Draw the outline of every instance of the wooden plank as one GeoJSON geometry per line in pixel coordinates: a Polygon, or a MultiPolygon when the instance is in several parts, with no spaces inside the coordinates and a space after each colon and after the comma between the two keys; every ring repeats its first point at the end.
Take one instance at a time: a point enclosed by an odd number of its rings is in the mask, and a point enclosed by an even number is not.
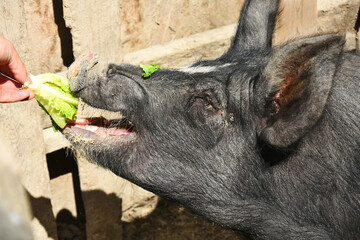
{"type": "Polygon", "coordinates": [[[157,45],[124,55],[124,62],[133,64],[135,65],[151,63],[156,63],[161,65],[164,67],[182,67],[191,64],[200,59],[214,59],[221,56],[230,47],[231,39],[234,35],[236,31],[237,24],[231,24],[218,28],[199,33],[183,38],[172,41],[161,45],[157,45]]]}
{"type": "Polygon", "coordinates": [[[281,3],[280,8],[282,12],[277,22],[277,27],[274,38],[274,43],[277,44],[293,39],[297,37],[315,34],[317,30],[317,0],[282,0],[281,3]]]}
{"type": "Polygon", "coordinates": [[[70,147],[70,144],[63,134],[59,132],[54,132],[53,128],[51,127],[49,128],[43,129],[44,145],[46,154],[51,153],[63,148],[70,147]]]}

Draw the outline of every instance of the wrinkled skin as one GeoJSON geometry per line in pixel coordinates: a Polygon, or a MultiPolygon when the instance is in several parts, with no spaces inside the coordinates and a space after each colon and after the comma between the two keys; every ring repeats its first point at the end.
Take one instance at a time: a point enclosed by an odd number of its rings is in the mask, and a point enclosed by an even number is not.
{"type": "Polygon", "coordinates": [[[105,76],[91,74],[86,60],[82,70],[72,82],[71,87],[85,102],[95,107],[122,113],[127,119],[126,125],[111,121],[112,130],[107,132],[97,122],[98,131],[91,132],[76,124],[69,125],[63,132],[76,148],[84,150],[93,161],[140,186],[164,197],[177,201],[196,213],[253,239],[357,239],[360,234],[360,188],[358,179],[360,175],[360,71],[360,56],[343,52],[344,38],[340,35],[325,35],[296,40],[282,46],[272,47],[271,42],[278,5],[277,1],[250,0],[245,3],[233,43],[228,52],[218,59],[211,61],[200,61],[186,68],[176,69],[161,69],[145,80],[141,76],[142,70],[135,66],[110,64],[105,76]]]}

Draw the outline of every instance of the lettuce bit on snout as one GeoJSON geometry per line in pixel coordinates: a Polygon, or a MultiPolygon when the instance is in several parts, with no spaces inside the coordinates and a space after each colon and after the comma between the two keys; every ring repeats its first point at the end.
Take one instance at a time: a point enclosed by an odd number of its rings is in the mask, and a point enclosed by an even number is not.
{"type": "Polygon", "coordinates": [[[52,118],[53,124],[54,129],[63,129],[66,125],[68,120],[75,120],[77,112],[79,99],[77,97],[73,96],[70,90],[69,81],[66,77],[56,74],[47,73],[41,75],[35,76],[31,76],[32,81],[28,84],[24,85],[24,88],[31,90],[35,93],[35,97],[39,104],[46,112],[52,118]]]}

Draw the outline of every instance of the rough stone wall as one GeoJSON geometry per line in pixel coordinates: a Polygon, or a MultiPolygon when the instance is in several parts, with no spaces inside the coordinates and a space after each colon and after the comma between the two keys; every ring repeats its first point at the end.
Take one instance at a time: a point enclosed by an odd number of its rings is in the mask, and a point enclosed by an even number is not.
{"type": "Polygon", "coordinates": [[[29,72],[33,74],[39,74],[45,72],[56,72],[66,69],[64,68],[61,56],[61,49],[57,27],[54,21],[53,6],[51,0],[43,0],[39,1],[27,0],[7,0],[3,1],[0,1],[0,34],[12,41],[20,56],[24,62],[29,72]]]}
{"type": "Polygon", "coordinates": [[[317,6],[318,10],[317,27],[317,32],[320,33],[333,32],[337,32],[346,33],[346,38],[347,42],[345,46],[346,50],[352,50],[356,48],[356,38],[355,23],[357,19],[360,8],[360,0],[318,0],[317,6]]]}
{"type": "Polygon", "coordinates": [[[63,0],[64,12],[65,25],[70,28],[73,41],[73,49],[75,58],[85,53],[91,52],[95,52],[106,61],[118,62],[121,60],[122,52],[120,43],[121,41],[120,37],[121,33],[120,28],[121,24],[120,19],[120,0],[90,0],[86,1],[72,0],[63,0]]]}
{"type": "Polygon", "coordinates": [[[59,72],[65,70],[61,56],[61,49],[58,28],[55,22],[54,9],[52,0],[24,0],[25,17],[28,36],[27,37],[27,45],[29,49],[29,53],[27,66],[31,72],[34,75],[46,72],[59,72]]]}

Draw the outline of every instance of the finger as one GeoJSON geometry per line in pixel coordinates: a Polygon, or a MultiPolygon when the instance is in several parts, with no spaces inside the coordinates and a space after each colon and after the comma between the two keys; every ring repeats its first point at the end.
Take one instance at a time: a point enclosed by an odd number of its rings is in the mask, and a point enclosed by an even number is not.
{"type": "Polygon", "coordinates": [[[6,65],[10,62],[11,56],[11,45],[10,41],[5,38],[1,36],[0,37],[0,65],[6,65]]]}
{"type": "Polygon", "coordinates": [[[25,66],[21,60],[21,59],[14,47],[12,43],[6,39],[2,37],[0,39],[0,70],[19,81],[19,82],[23,84],[28,81],[29,81],[27,72],[25,66]]]}
{"type": "Polygon", "coordinates": [[[13,90],[1,91],[1,88],[0,91],[0,102],[5,103],[20,101],[26,99],[30,99],[32,91],[26,90],[16,90],[18,89],[13,90]]]}
{"type": "Polygon", "coordinates": [[[4,77],[0,75],[0,83],[1,87],[14,88],[20,89],[22,86],[22,84],[20,84],[8,79],[9,78],[4,77]]]}
{"type": "Polygon", "coordinates": [[[8,67],[8,71],[9,69],[11,75],[18,81],[23,84],[28,81],[29,81],[28,74],[26,70],[25,66],[21,60],[14,48],[14,51],[11,58],[8,67]]]}
{"type": "Polygon", "coordinates": [[[34,92],[30,90],[25,90],[28,91],[29,91],[29,97],[28,98],[29,100],[34,98],[35,97],[35,93],[34,92]]]}

